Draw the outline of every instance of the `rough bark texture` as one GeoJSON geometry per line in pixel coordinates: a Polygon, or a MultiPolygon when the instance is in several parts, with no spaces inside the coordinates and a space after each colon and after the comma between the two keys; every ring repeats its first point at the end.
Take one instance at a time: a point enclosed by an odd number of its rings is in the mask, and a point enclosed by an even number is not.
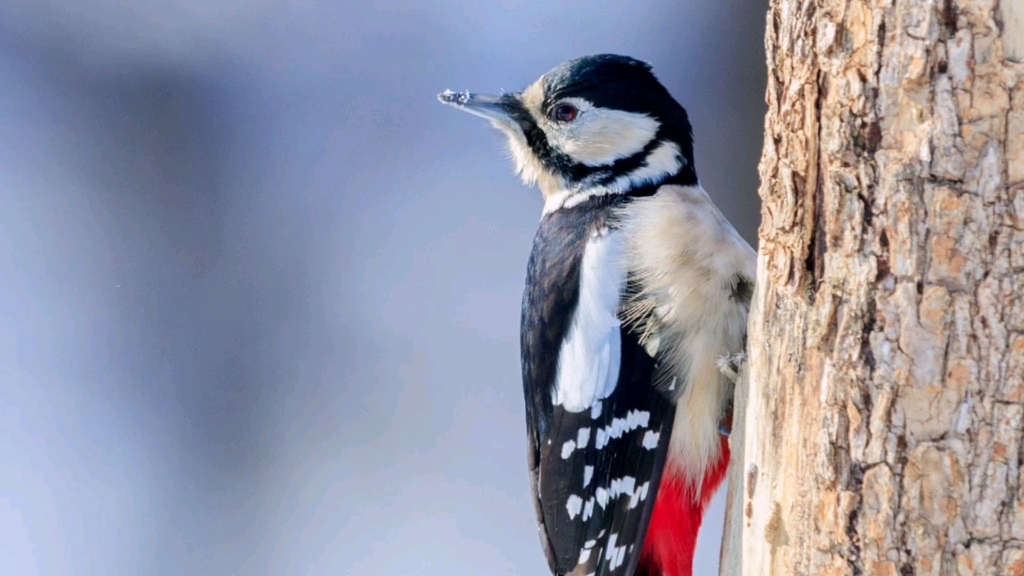
{"type": "Polygon", "coordinates": [[[1024,575],[1024,479],[1021,466],[1024,431],[1024,79],[1024,9],[1021,0],[820,0],[772,0],[767,27],[768,88],[765,148],[761,165],[763,209],[756,304],[751,316],[749,382],[744,433],[736,437],[730,534],[723,553],[723,573],[738,575],[1024,575]]]}

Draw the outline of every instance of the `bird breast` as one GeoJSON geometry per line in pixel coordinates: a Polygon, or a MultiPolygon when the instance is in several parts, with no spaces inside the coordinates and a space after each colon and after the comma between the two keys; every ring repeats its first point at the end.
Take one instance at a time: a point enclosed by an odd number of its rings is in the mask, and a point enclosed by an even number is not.
{"type": "Polygon", "coordinates": [[[668,462],[669,471],[684,475],[695,488],[703,478],[706,470],[721,457],[719,421],[732,394],[733,381],[722,372],[718,361],[744,351],[751,285],[755,276],[755,252],[734,229],[700,186],[666,185],[651,196],[636,199],[618,209],[616,219],[623,234],[631,284],[622,315],[641,335],[643,344],[660,362],[657,384],[674,397],[677,406],[668,462]]]}

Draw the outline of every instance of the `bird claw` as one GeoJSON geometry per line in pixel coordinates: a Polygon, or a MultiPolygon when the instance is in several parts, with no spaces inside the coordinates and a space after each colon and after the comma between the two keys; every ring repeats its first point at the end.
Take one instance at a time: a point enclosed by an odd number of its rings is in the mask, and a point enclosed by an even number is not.
{"type": "Polygon", "coordinates": [[[738,379],[743,365],[747,360],[747,354],[743,351],[734,354],[726,353],[717,359],[717,365],[721,373],[731,380],[734,384],[738,379]]]}

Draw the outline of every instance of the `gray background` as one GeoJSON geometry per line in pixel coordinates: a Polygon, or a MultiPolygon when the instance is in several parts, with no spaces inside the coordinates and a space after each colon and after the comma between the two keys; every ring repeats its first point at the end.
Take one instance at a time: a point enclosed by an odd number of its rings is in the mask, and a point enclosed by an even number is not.
{"type": "MultiPolygon", "coordinates": [[[[0,574],[197,574],[538,575],[546,573],[528,492],[518,352],[518,313],[525,263],[542,202],[513,178],[500,139],[483,122],[437,104],[435,94],[444,89],[517,90],[563,60],[586,53],[618,52],[646,59],[692,115],[701,181],[747,238],[753,240],[759,213],[755,177],[763,130],[763,1],[677,2],[584,0],[543,5],[532,2],[271,2],[263,0],[90,0],[74,3],[9,0],[0,6],[0,574]]],[[[721,497],[702,537],[697,574],[711,574],[717,563],[721,497]]]]}

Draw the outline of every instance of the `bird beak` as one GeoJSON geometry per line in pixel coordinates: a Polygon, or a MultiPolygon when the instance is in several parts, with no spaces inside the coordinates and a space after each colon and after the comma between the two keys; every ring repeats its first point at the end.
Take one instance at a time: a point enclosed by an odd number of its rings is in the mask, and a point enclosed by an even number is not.
{"type": "Polygon", "coordinates": [[[512,116],[515,99],[513,95],[496,96],[477,94],[472,94],[467,91],[459,93],[448,90],[438,95],[438,99],[443,103],[486,119],[496,124],[516,124],[512,116]]]}

